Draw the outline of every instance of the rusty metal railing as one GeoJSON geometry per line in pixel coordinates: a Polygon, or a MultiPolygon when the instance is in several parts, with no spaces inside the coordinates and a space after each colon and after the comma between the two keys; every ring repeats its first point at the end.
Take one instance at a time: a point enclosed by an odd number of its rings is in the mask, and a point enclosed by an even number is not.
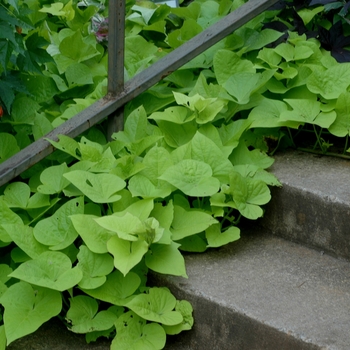
{"type": "Polygon", "coordinates": [[[122,130],[123,122],[121,110],[125,104],[198,55],[276,3],[279,0],[251,0],[234,11],[158,61],[151,66],[124,83],[124,44],[125,0],[109,0],[109,38],[108,49],[109,53],[108,82],[108,92],[106,96],[93,104],[46,135],[22,150],[7,160],[0,164],[0,186],[12,180],[21,173],[53,152],[54,148],[46,139],[57,140],[59,135],[64,135],[72,137],[76,137],[94,125],[109,117],[109,135],[114,131],[122,130]]]}

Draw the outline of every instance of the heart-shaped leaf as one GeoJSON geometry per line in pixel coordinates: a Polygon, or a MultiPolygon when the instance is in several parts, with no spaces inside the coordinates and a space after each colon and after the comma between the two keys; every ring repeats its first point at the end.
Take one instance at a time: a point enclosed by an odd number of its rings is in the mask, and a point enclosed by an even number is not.
{"type": "Polygon", "coordinates": [[[118,316],[112,312],[107,310],[102,311],[98,312],[98,302],[94,299],[90,297],[82,295],[80,295],[70,299],[70,307],[67,313],[66,317],[69,323],[73,324],[69,329],[74,332],[82,334],[91,332],[96,331],[100,331],[107,330],[114,326],[115,320],[116,322],[118,316]]]}
{"type": "Polygon", "coordinates": [[[15,340],[35,331],[44,323],[60,313],[62,307],[61,294],[57,291],[45,288],[31,286],[29,283],[24,282],[20,282],[11,286],[2,296],[0,300],[5,309],[4,316],[5,331],[8,345],[15,340]]]}
{"type": "Polygon", "coordinates": [[[75,186],[85,195],[91,200],[96,203],[110,203],[118,200],[122,197],[117,193],[125,187],[125,181],[116,175],[103,173],[99,174],[94,174],[87,171],[79,170],[75,170],[64,174],[63,176],[71,182],[75,186]]]}
{"type": "Polygon", "coordinates": [[[72,264],[70,258],[65,254],[61,252],[55,252],[49,251],[43,253],[37,258],[22,263],[17,269],[12,272],[10,276],[27,282],[36,285],[59,291],[63,291],[73,287],[79,283],[83,276],[83,272],[77,267],[72,268],[72,264]]]}

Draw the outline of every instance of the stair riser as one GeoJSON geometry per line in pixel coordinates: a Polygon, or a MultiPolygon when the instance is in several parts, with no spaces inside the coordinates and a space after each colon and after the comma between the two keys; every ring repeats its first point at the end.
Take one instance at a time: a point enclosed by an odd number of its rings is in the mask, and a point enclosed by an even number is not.
{"type": "Polygon", "coordinates": [[[348,204],[335,201],[328,197],[321,196],[316,193],[311,193],[289,185],[285,183],[282,188],[271,188],[272,200],[266,207],[264,217],[259,221],[261,226],[267,229],[274,234],[293,241],[312,247],[341,258],[350,259],[350,208],[348,204]]]}

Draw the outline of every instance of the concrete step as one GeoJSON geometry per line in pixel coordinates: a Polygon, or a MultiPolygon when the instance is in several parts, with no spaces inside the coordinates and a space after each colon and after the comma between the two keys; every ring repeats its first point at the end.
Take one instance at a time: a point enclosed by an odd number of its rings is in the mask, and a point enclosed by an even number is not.
{"type": "Polygon", "coordinates": [[[343,350],[350,350],[350,263],[317,251],[255,229],[254,232],[245,232],[241,240],[222,248],[201,254],[190,254],[185,257],[189,279],[153,274],[152,283],[168,286],[179,299],[187,299],[194,305],[195,329],[177,337],[171,346],[182,346],[181,349],[240,350],[312,350],[316,349],[343,350]]]}
{"type": "Polygon", "coordinates": [[[274,164],[270,169],[279,179],[283,186],[282,188],[272,188],[272,200],[266,207],[266,211],[259,223],[273,233],[280,236],[302,244],[314,247],[320,250],[341,258],[350,259],[350,160],[338,159],[325,156],[321,157],[306,153],[291,151],[276,155],[274,164]]]}

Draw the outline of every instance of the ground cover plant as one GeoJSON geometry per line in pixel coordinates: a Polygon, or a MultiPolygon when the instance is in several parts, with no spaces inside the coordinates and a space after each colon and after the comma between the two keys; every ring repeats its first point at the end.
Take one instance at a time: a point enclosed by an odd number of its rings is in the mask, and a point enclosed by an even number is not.
{"type": "MultiPolygon", "coordinates": [[[[241,234],[238,225],[241,218],[255,220],[263,215],[263,207],[270,199],[269,186],[279,186],[278,180],[266,170],[274,161],[265,153],[295,141],[299,128],[309,129],[316,135],[315,146],[323,152],[330,146],[324,131],[347,139],[349,132],[349,63],[340,63],[317,37],[309,35],[316,25],[331,28],[325,17],[330,11],[336,11],[344,34],[347,28],[346,6],[340,7],[333,1],[318,3],[314,0],[303,7],[289,0],[259,16],[128,104],[125,109],[125,129],[113,135],[113,141],[106,141],[103,123],[75,140],[62,136],[57,140],[49,140],[58,149],[55,153],[11,183],[0,188],[0,297],[2,320],[0,328],[0,348],[29,333],[54,316],[59,316],[71,331],[84,334],[89,342],[103,336],[112,338],[111,349],[162,349],[167,336],[191,329],[193,323],[192,308],[188,302],[176,299],[168,289],[147,286],[147,271],[187,277],[182,252],[202,252],[237,240],[241,234]],[[296,13],[303,21],[306,29],[299,33],[295,24],[296,13]]],[[[107,70],[108,12],[104,2],[88,1],[11,1],[0,6],[0,25],[12,34],[0,38],[1,91],[0,160],[5,159],[105,95],[107,70]]],[[[244,1],[206,1],[196,0],[185,7],[173,8],[148,2],[127,1],[125,74],[128,79],[241,5],[244,1]]]]}

